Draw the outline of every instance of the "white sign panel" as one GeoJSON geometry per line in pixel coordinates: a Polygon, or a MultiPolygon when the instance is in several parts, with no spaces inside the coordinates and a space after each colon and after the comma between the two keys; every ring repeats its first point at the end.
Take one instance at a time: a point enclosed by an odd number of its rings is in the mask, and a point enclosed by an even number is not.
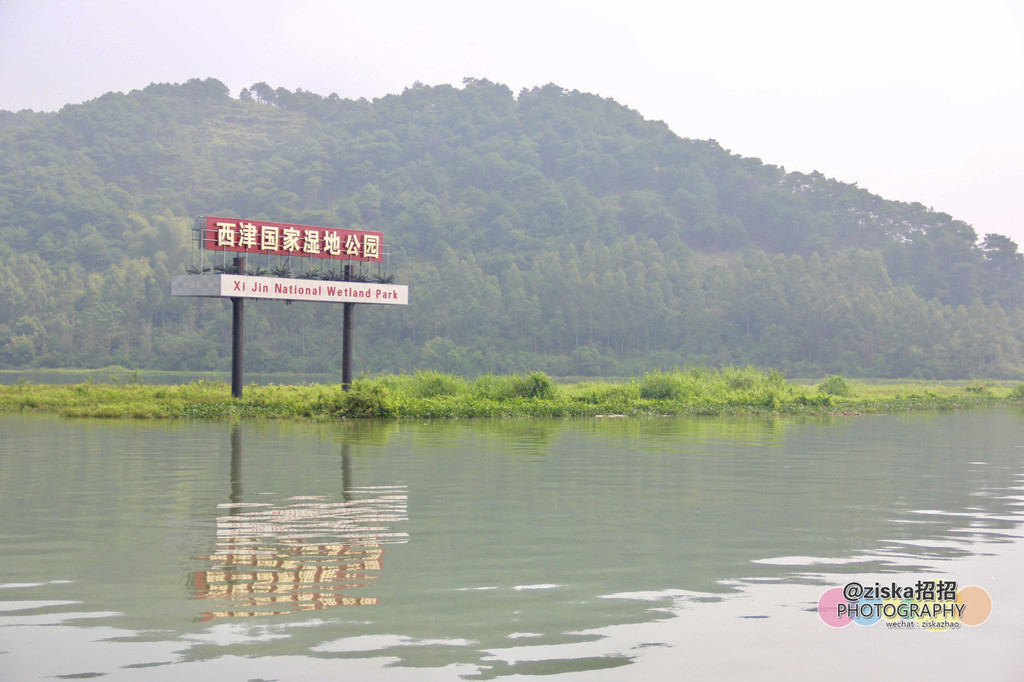
{"type": "Polygon", "coordinates": [[[355,282],[342,282],[228,274],[211,275],[182,275],[172,276],[171,294],[177,296],[201,296],[287,300],[343,303],[347,302],[395,305],[408,305],[408,285],[355,282]]]}

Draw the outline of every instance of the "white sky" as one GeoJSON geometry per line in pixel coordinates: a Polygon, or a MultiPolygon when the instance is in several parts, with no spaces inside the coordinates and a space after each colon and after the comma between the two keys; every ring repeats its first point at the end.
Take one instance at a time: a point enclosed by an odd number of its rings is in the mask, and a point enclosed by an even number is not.
{"type": "Polygon", "coordinates": [[[460,84],[466,75],[504,83],[514,91],[548,83],[610,97],[652,119],[663,119],[679,136],[714,139],[733,152],[799,171],[817,170],[891,199],[917,201],[971,223],[980,235],[997,231],[1024,245],[1024,215],[1019,197],[1024,187],[1024,0],[517,0],[291,0],[0,0],[0,109],[54,110],[108,93],[142,88],[150,83],[214,77],[226,83],[234,94],[254,82],[356,98],[398,93],[415,82],[460,84]]]}

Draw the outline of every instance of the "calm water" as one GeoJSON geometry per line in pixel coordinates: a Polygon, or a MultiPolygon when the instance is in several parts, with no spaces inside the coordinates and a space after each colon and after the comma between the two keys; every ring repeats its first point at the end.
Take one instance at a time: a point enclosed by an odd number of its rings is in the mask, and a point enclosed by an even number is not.
{"type": "Polygon", "coordinates": [[[0,680],[57,679],[153,680],[488,679],[558,674],[569,679],[808,679],[865,679],[866,671],[1013,680],[1024,679],[1024,530],[1024,411],[998,410],[821,419],[610,419],[336,424],[71,421],[45,416],[0,416],[0,680]],[[816,603],[824,591],[851,582],[909,585],[930,579],[983,586],[993,598],[992,616],[982,625],[944,632],[897,631],[880,624],[831,628],[820,620],[816,603]]]}

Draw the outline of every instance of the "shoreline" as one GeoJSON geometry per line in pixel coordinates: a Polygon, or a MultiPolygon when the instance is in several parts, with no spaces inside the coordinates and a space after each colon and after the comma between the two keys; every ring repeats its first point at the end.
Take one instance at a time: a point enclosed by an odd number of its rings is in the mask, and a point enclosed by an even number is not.
{"type": "Polygon", "coordinates": [[[787,382],[778,372],[759,368],[724,368],[717,370],[702,368],[649,372],[625,382],[586,381],[560,385],[541,372],[524,375],[487,375],[472,379],[431,371],[357,379],[347,392],[339,384],[247,385],[240,400],[232,398],[227,382],[199,380],[188,384],[34,384],[26,381],[0,387],[0,412],[36,412],[83,418],[199,419],[289,419],[318,422],[352,419],[443,419],[550,417],[559,418],[603,418],[659,416],[754,416],[777,415],[838,416],[1015,405],[1024,400],[1024,384],[1011,388],[992,381],[897,384],[871,384],[831,376],[817,386],[787,382]]]}

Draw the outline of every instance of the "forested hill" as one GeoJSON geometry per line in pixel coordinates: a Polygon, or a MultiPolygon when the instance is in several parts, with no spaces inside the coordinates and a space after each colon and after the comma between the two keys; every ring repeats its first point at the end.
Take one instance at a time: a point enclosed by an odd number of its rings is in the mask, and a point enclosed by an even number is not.
{"type": "MultiPolygon", "coordinates": [[[[1010,376],[1024,368],[1024,261],[1010,238],[978,234],[971,226],[918,204],[895,203],[818,173],[800,174],[731,153],[712,141],[691,140],[609,99],[549,85],[519,92],[485,80],[467,79],[462,87],[413,85],[399,95],[356,101],[255,84],[233,99],[221,81],[209,79],[109,95],[53,113],[0,112],[0,367],[106,366],[199,370],[228,368],[230,311],[226,301],[170,298],[168,280],[193,264],[189,241],[195,215],[221,215],[383,231],[395,280],[410,285],[409,307],[357,307],[356,368],[379,372],[433,368],[470,374],[538,369],[557,375],[623,374],[695,363],[769,365],[803,377],[839,372],[852,375],[941,377],[1010,376]]],[[[262,301],[247,306],[247,371],[334,371],[339,365],[339,306],[262,301]]]]}

